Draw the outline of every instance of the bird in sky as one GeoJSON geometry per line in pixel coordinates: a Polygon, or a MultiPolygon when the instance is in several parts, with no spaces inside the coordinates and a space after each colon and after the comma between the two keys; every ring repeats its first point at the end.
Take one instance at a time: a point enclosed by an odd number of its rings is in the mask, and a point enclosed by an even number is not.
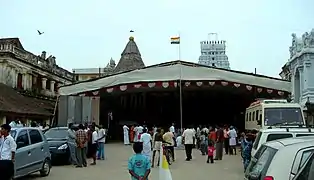
{"type": "Polygon", "coordinates": [[[39,35],[41,35],[45,33],[38,30],[37,31],[39,35]]]}
{"type": "Polygon", "coordinates": [[[130,30],[130,32],[135,32],[132,30],[130,30]]]}

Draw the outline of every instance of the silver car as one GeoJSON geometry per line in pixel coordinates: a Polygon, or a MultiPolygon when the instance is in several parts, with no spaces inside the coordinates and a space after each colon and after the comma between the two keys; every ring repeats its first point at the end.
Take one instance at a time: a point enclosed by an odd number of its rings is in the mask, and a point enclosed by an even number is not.
{"type": "Polygon", "coordinates": [[[313,180],[314,178],[314,138],[312,135],[307,137],[290,138],[271,141],[263,144],[252,158],[250,163],[246,170],[245,175],[245,180],[313,180]]]}
{"type": "Polygon", "coordinates": [[[23,127],[19,128],[12,128],[10,134],[15,139],[17,146],[15,157],[15,171],[14,178],[22,177],[39,171],[41,176],[47,176],[50,174],[51,164],[51,155],[49,151],[49,146],[47,141],[41,130],[37,128],[27,127],[23,127]]]}

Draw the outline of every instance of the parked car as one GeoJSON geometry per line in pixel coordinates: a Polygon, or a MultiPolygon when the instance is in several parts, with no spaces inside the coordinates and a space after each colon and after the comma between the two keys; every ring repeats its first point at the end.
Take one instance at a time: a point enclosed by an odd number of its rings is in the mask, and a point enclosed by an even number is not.
{"type": "Polygon", "coordinates": [[[267,142],[280,139],[287,138],[297,137],[310,136],[314,136],[314,129],[308,128],[295,128],[283,127],[281,128],[267,129],[263,129],[259,131],[257,135],[252,149],[251,156],[253,157],[254,155],[261,145],[267,142]]]}
{"type": "Polygon", "coordinates": [[[268,142],[262,145],[251,160],[251,161],[246,170],[244,179],[247,180],[314,180],[308,177],[314,177],[313,176],[313,167],[312,163],[308,160],[313,161],[314,147],[314,137],[300,137],[296,138],[290,138],[277,140],[268,142]]]}
{"type": "Polygon", "coordinates": [[[45,132],[45,136],[46,136],[48,142],[51,155],[52,163],[57,163],[68,164],[71,162],[69,149],[67,140],[68,134],[68,128],[66,127],[53,127],[55,128],[51,128],[45,132]]]}
{"type": "Polygon", "coordinates": [[[41,131],[37,128],[27,127],[23,127],[19,128],[11,128],[11,136],[15,139],[17,146],[15,157],[15,171],[14,178],[18,178],[23,177],[36,172],[40,172],[40,176],[47,176],[50,174],[51,166],[51,155],[49,151],[49,146],[47,141],[45,137],[41,131]]]}

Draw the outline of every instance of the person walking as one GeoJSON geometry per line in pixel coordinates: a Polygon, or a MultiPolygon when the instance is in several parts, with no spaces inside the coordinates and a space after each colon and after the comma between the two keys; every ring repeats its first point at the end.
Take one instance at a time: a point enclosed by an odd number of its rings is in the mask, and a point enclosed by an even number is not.
{"type": "Polygon", "coordinates": [[[182,138],[184,142],[186,155],[186,161],[190,161],[192,158],[192,150],[193,146],[195,143],[195,133],[192,128],[191,129],[190,127],[185,130],[184,131],[182,135],[182,138]]]}
{"type": "Polygon", "coordinates": [[[90,151],[93,161],[90,165],[96,165],[97,154],[98,144],[98,134],[96,130],[96,126],[92,125],[90,131],[91,129],[92,135],[92,143],[91,141],[90,151]]]}
{"type": "Polygon", "coordinates": [[[228,132],[229,141],[230,149],[230,155],[234,155],[232,154],[236,155],[236,151],[237,139],[237,133],[233,126],[231,126],[229,131],[228,132]]]}
{"type": "MultiPolygon", "coordinates": [[[[154,167],[155,158],[156,152],[159,152],[159,154],[158,154],[159,156],[156,157],[159,157],[160,155],[160,148],[161,150],[163,138],[162,137],[161,131],[162,130],[158,129],[157,129],[155,134],[154,132],[153,141],[153,152],[152,163],[152,167],[154,167]]],[[[160,158],[158,158],[158,161],[157,166],[159,166],[160,160],[160,158]]]]}
{"type": "Polygon", "coordinates": [[[128,126],[124,125],[123,127],[124,141],[124,145],[130,145],[129,134],[129,130],[128,126]]]}
{"type": "Polygon", "coordinates": [[[105,144],[106,136],[106,132],[102,125],[99,126],[98,139],[98,155],[97,159],[100,160],[105,160],[105,146],[104,148],[105,144]]]}
{"type": "Polygon", "coordinates": [[[69,123],[68,128],[68,135],[67,142],[69,149],[71,161],[71,164],[76,165],[77,165],[76,150],[77,145],[76,144],[76,139],[75,132],[73,128],[73,123],[69,123]]]}
{"type": "Polygon", "coordinates": [[[152,145],[151,147],[152,142],[152,138],[150,134],[147,133],[147,129],[145,127],[142,132],[144,133],[141,134],[140,141],[141,142],[143,143],[143,149],[142,154],[148,158],[150,161],[151,159],[151,153],[152,145]]]}
{"type": "Polygon", "coordinates": [[[223,130],[224,140],[224,144],[225,154],[228,155],[230,150],[229,147],[230,149],[229,140],[229,133],[228,135],[229,129],[227,125],[225,125],[223,130]]]}
{"type": "Polygon", "coordinates": [[[216,134],[217,138],[216,143],[216,155],[215,160],[222,160],[223,154],[223,149],[224,135],[223,130],[219,125],[217,128],[216,134]]]}
{"type": "Polygon", "coordinates": [[[14,174],[14,170],[15,154],[17,146],[15,140],[14,142],[14,138],[10,135],[11,127],[11,126],[7,124],[3,124],[1,127],[0,136],[0,173],[1,171],[0,178],[2,180],[10,180],[13,178],[14,174]]]}
{"type": "Polygon", "coordinates": [[[80,168],[84,166],[85,168],[87,165],[86,157],[87,141],[88,141],[87,134],[84,129],[84,127],[81,123],[79,126],[79,130],[77,130],[75,134],[76,136],[76,142],[77,146],[76,153],[77,161],[77,165],[76,167],[80,168]]]}

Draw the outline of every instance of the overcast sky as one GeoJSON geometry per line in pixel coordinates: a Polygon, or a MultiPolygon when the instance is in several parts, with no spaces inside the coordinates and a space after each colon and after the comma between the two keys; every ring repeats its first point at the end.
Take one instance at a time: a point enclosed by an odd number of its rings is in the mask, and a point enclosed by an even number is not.
{"type": "Polygon", "coordinates": [[[26,50],[38,55],[44,50],[49,54],[56,56],[56,60],[59,65],[69,70],[76,68],[104,67],[111,57],[118,61],[130,35],[130,29],[134,30],[135,40],[141,52],[144,63],[149,65],[178,59],[178,46],[170,44],[170,36],[176,36],[180,31],[181,39],[181,59],[185,61],[197,62],[200,54],[200,41],[208,39],[208,33],[217,32],[220,40],[227,40],[227,54],[229,58],[231,69],[252,72],[256,66],[258,73],[277,77],[282,67],[289,57],[289,47],[291,43],[291,34],[296,32],[299,37],[306,31],[310,31],[314,26],[314,0],[195,0],[191,1],[185,0],[91,0],[55,0],[51,1],[35,0],[0,0],[0,37],[18,37],[26,50]],[[44,32],[40,37],[37,33],[37,29],[44,32]]]}

